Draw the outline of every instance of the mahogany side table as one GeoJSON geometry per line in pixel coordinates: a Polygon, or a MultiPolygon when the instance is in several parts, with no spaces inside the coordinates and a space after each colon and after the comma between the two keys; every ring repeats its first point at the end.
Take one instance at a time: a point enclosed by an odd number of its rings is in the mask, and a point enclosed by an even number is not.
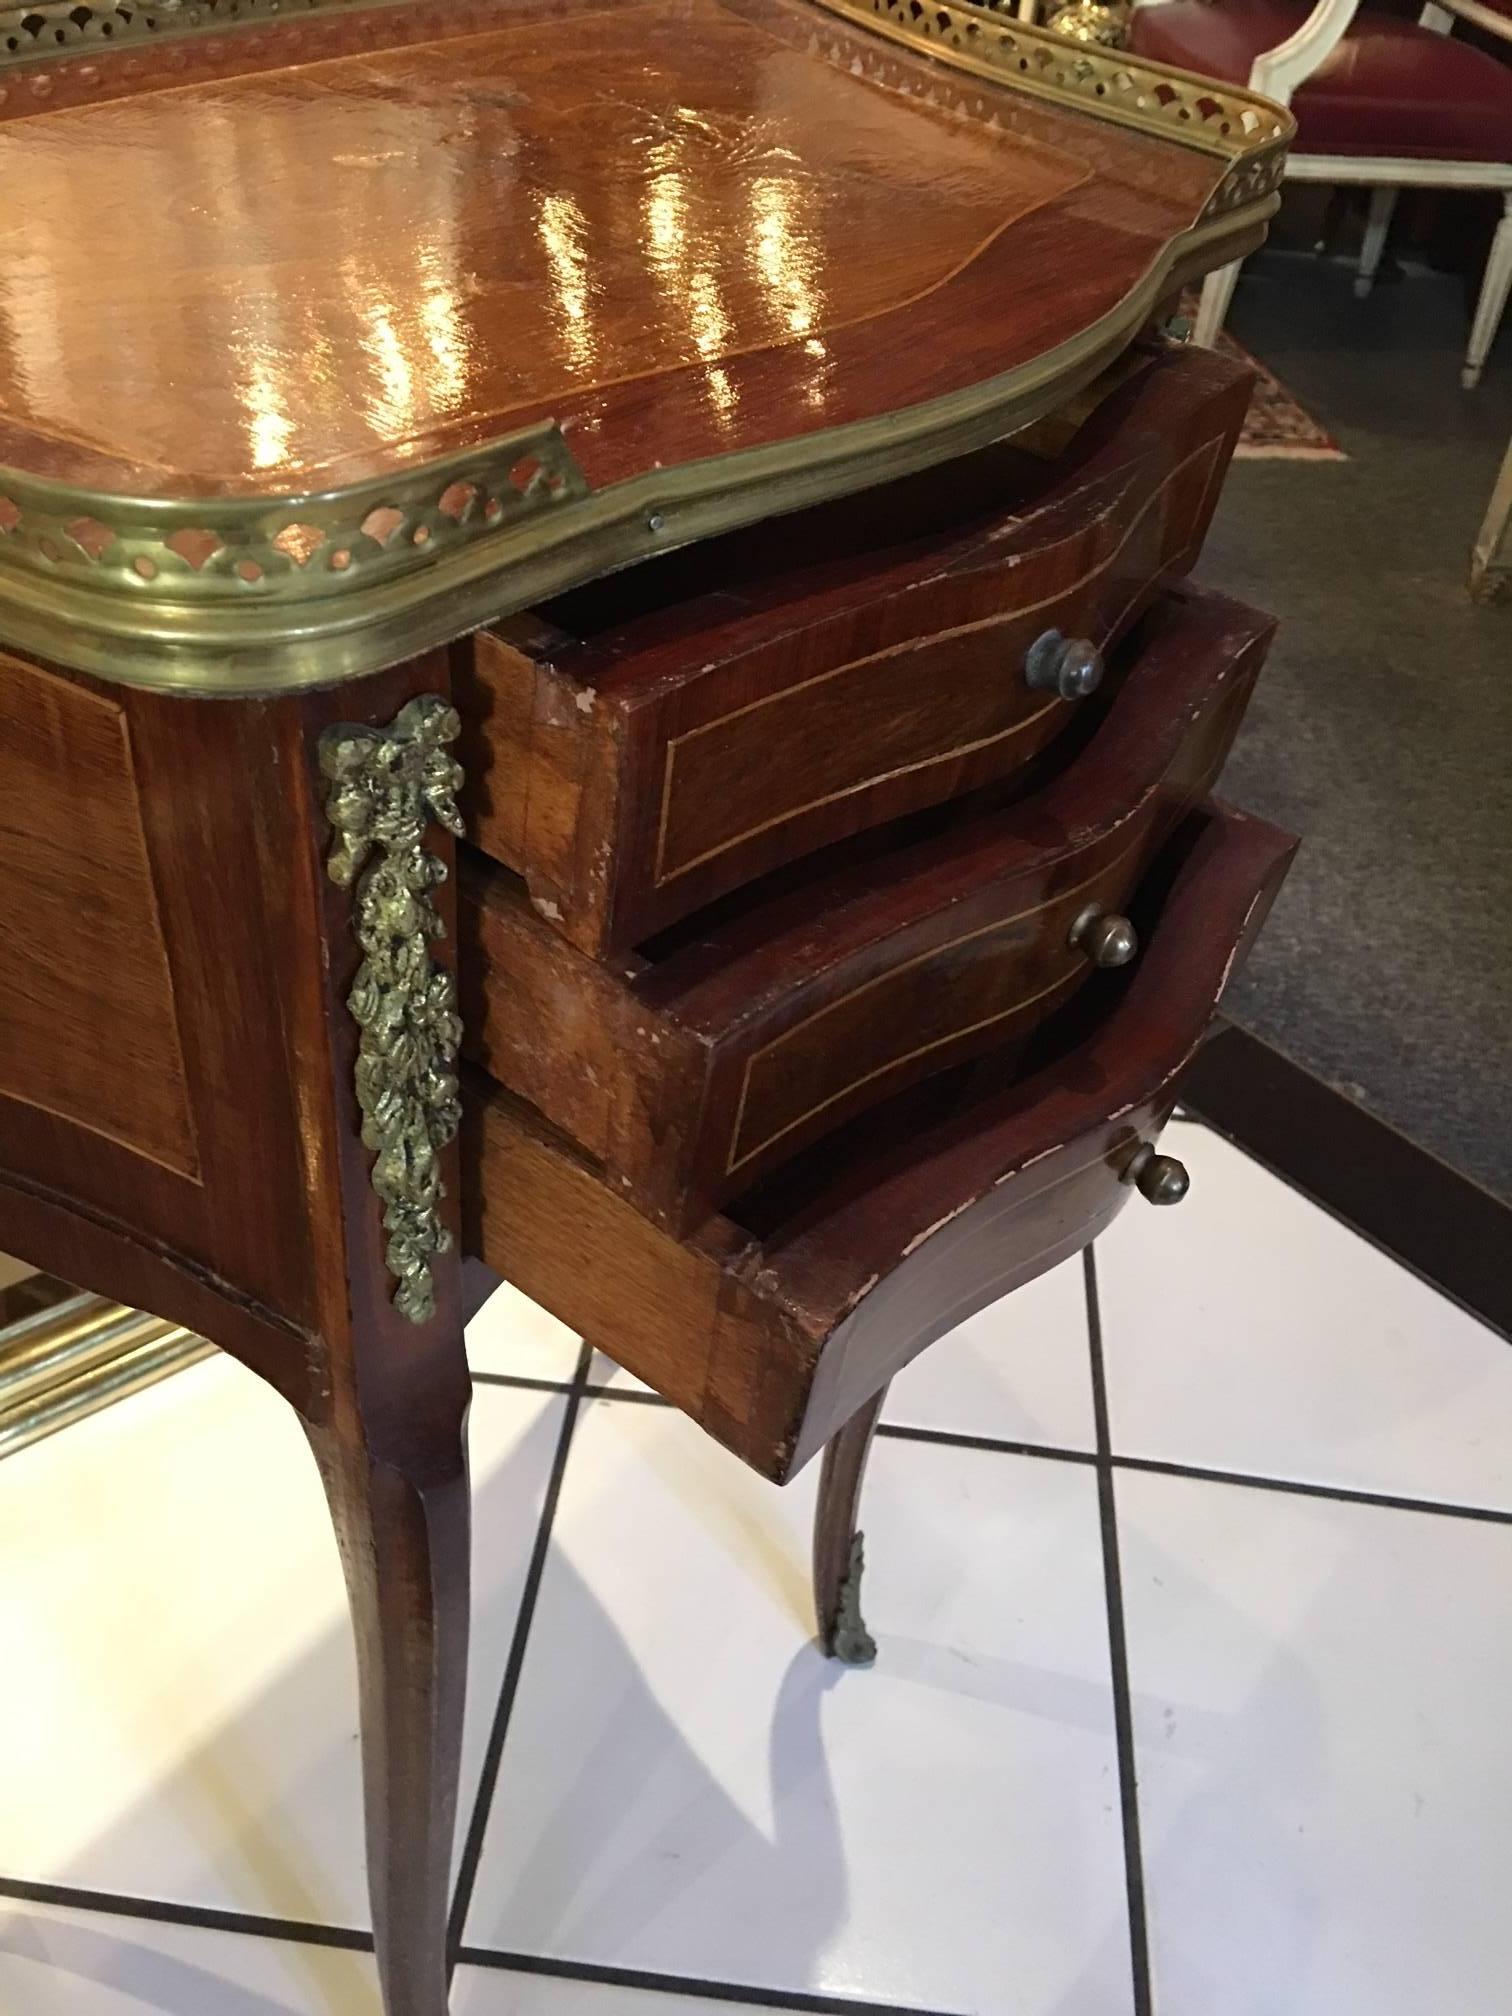
{"type": "Polygon", "coordinates": [[[1171,1202],[1185,1179],[1155,1145],[1181,1070],[1287,866],[1289,839],[1207,798],[1270,638],[1268,619],[1188,586],[1249,390],[1243,370],[1160,333],[1178,289],[1255,248],[1273,206],[1291,120],[1252,95],[1061,41],[972,0],[197,0],[0,7],[0,177],[0,353],[0,1249],[209,1338],[276,1386],[305,1428],[328,1489],[358,1633],[370,1880],[387,2016],[442,2016],[469,1596],[461,1255],[507,1274],[777,1483],[825,1451],[815,1568],[822,1638],[839,1657],[867,1658],[855,1508],[869,1434],[891,1374],[965,1315],[1085,1244],[1133,1191],[1171,1202]]]}

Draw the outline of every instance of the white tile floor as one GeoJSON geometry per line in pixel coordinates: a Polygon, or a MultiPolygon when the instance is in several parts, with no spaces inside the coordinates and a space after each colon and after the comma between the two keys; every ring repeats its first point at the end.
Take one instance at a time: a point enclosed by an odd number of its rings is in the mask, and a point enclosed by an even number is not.
{"type": "MultiPolygon", "coordinates": [[[[1505,2016],[1512,1977],[1512,1734],[1512,1348],[1202,1128],[1168,1136],[1194,1174],[1180,1211],[1128,1210],[1096,1250],[1096,1331],[1080,1265],[1068,1266],[963,1327],[896,1382],[868,1484],[868,1612],[883,1654],[871,1673],[836,1670],[813,1649],[804,1575],[813,1474],[777,1494],[598,1360],[591,1395],[572,1416],[576,1339],[506,1290],[474,1324],[477,1613],[463,1819],[487,1798],[453,2016],[711,2016],[735,2006],[1035,2016],[1505,2016]],[[516,1634],[528,1634],[496,1783],[481,1784],[488,1733],[516,1634]],[[567,1422],[573,1425],[537,1601],[522,1615],[527,1565],[567,1422]]],[[[376,2016],[361,1861],[353,1671],[339,1572],[311,1462],[283,1405],[232,1362],[214,1359],[0,1467],[0,2016],[376,2016]]]]}

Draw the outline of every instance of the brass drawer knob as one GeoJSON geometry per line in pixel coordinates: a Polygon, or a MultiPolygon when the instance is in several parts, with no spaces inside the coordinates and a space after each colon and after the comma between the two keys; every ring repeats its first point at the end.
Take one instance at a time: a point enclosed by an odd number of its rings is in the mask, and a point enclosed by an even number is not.
{"type": "Polygon", "coordinates": [[[1103,655],[1097,646],[1085,638],[1064,638],[1057,629],[1049,629],[1037,638],[1026,653],[1024,668],[1026,682],[1030,688],[1054,691],[1062,699],[1070,701],[1087,697],[1100,686],[1104,670],[1103,655]]]}
{"type": "Polygon", "coordinates": [[[1138,935],[1129,919],[1115,913],[1102,911],[1097,905],[1090,905],[1079,914],[1069,934],[1069,944],[1081,950],[1092,963],[1101,968],[1115,968],[1128,964],[1138,952],[1138,935]]]}
{"type": "Polygon", "coordinates": [[[1144,1198],[1152,1204],[1165,1206],[1179,1203],[1188,1194],[1190,1178],[1186,1167],[1176,1158],[1160,1153],[1150,1144],[1143,1144],[1136,1152],[1124,1172],[1124,1180],[1133,1184],[1144,1198]]]}

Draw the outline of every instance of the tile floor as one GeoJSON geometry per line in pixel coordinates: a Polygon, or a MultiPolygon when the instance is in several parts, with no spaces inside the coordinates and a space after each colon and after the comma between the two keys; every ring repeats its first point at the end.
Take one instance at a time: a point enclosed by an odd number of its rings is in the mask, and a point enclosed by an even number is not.
{"type": "MultiPolygon", "coordinates": [[[[834,1669],[813,1649],[804,1574],[813,1474],[775,1493],[599,1358],[577,1385],[578,1341],[506,1289],[474,1324],[477,1613],[459,1864],[467,1917],[453,2016],[713,2016],[732,2008],[1055,2016],[1505,2016],[1512,1973],[1512,1716],[1512,1348],[1215,1136],[1189,1123],[1167,1137],[1194,1174],[1181,1210],[1130,1209],[1096,1251],[974,1319],[896,1382],[868,1485],[868,1614],[883,1651],[873,1672],[834,1669]]],[[[214,1360],[0,1466],[0,2016],[377,2016],[362,1883],[353,1668],[337,1565],[312,1464],[282,1404],[231,1361],[214,1360]]]]}

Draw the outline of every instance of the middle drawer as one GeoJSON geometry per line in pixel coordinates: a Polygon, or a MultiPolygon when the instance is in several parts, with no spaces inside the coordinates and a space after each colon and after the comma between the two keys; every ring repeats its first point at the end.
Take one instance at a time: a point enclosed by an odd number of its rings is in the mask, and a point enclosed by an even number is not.
{"type": "Polygon", "coordinates": [[[977,798],[917,820],[867,838],[860,860],[794,871],[786,887],[754,897],[723,918],[705,918],[620,961],[601,965],[575,949],[538,916],[517,878],[474,855],[464,864],[459,921],[466,1054],[570,1137],[645,1214],[680,1236],[816,1138],[902,1087],[987,1050],[1025,1040],[1098,964],[1121,963],[1131,948],[1116,916],[1176,818],[1208,790],[1228,751],[1273,630],[1271,620],[1227,599],[1183,589],[1166,595],[1130,643],[1131,664],[1103,720],[1078,758],[1039,794],[1003,809],[977,798]]]}

